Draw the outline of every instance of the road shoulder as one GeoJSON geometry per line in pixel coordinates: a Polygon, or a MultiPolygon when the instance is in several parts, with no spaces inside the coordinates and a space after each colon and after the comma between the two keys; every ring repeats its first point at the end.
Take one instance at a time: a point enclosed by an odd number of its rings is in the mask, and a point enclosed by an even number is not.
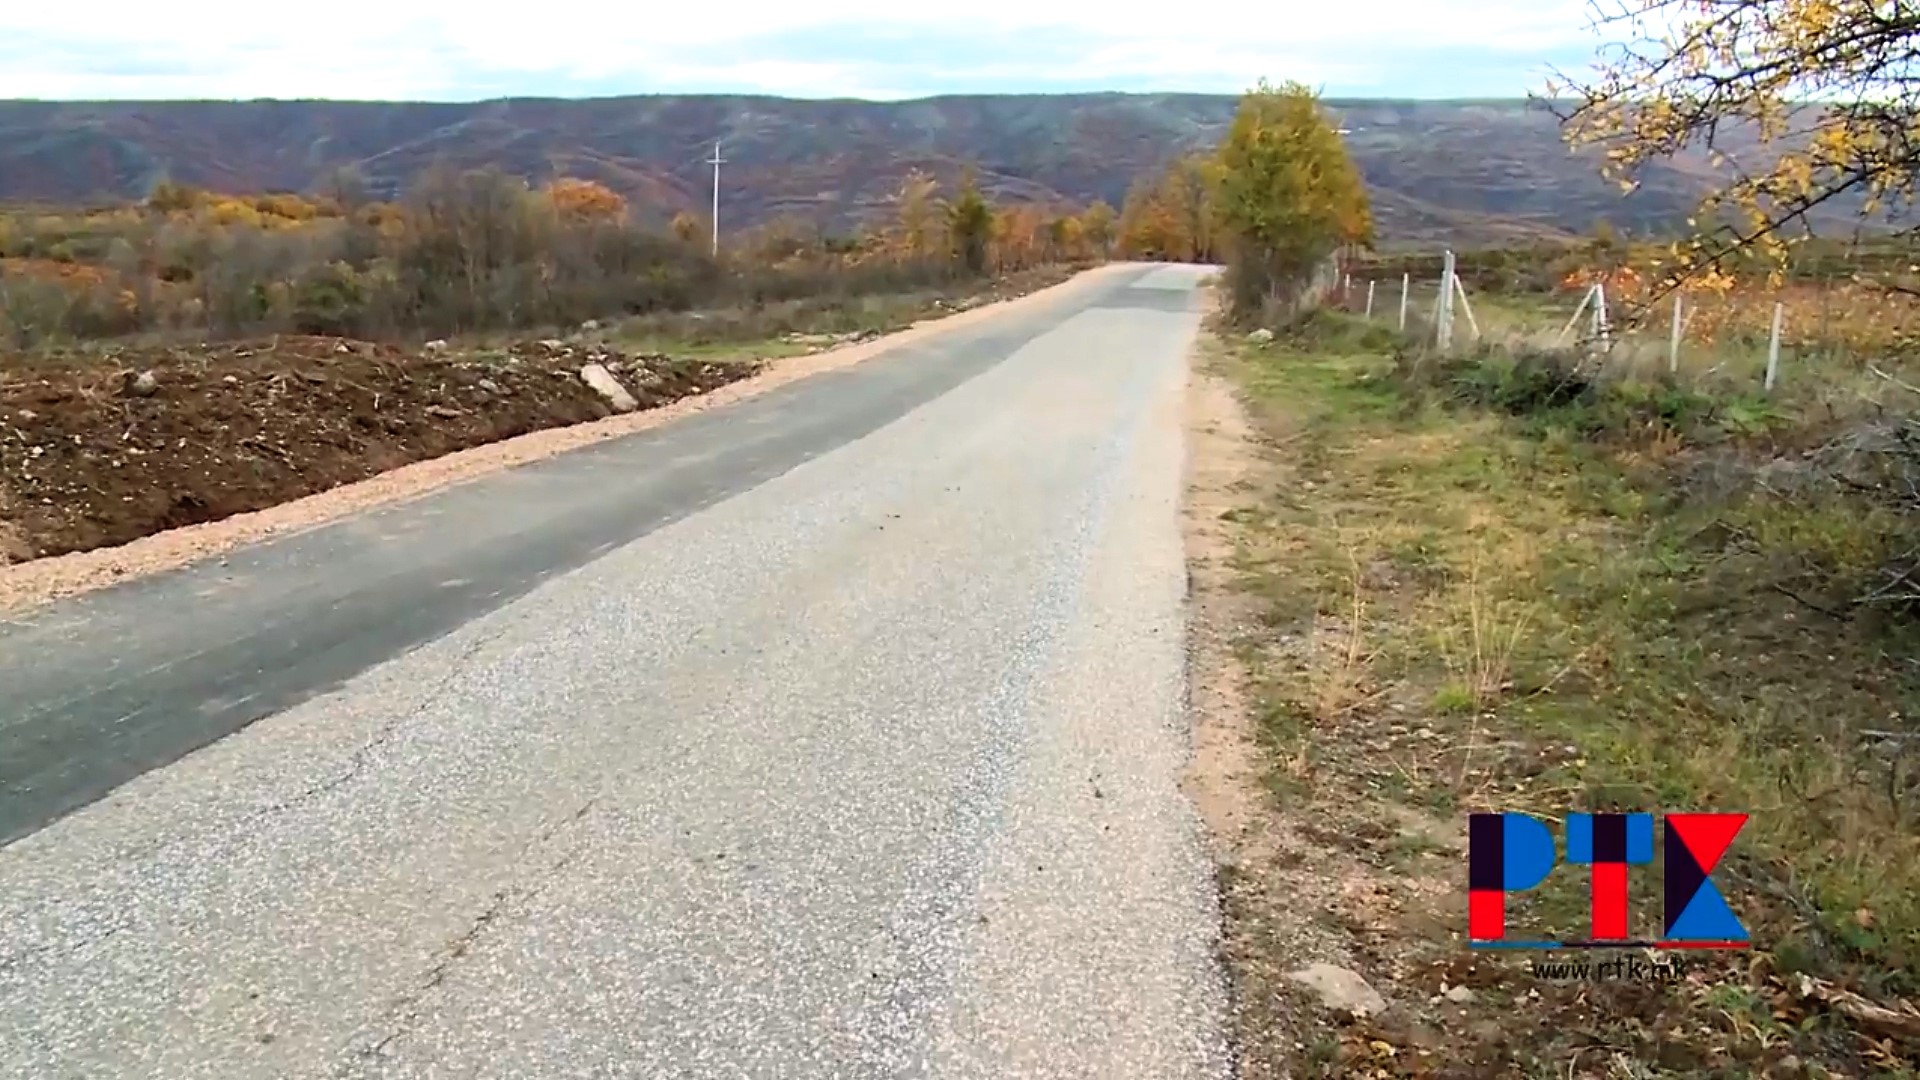
{"type": "Polygon", "coordinates": [[[1393,904],[1397,889],[1375,865],[1354,856],[1356,847],[1305,782],[1315,767],[1306,757],[1284,754],[1260,703],[1271,667],[1254,659],[1277,641],[1315,650],[1337,649],[1340,634],[1276,635],[1270,598],[1251,586],[1255,558],[1246,524],[1300,481],[1286,451],[1287,432],[1258,426],[1242,404],[1214,333],[1200,337],[1187,394],[1188,472],[1183,524],[1189,564],[1189,659],[1194,758],[1184,782],[1211,833],[1223,919],[1221,954],[1231,990],[1237,1076],[1247,1079],[1329,1074],[1395,1048],[1378,1040],[1375,1019],[1391,1005],[1377,989],[1364,933],[1354,933],[1393,904]]]}

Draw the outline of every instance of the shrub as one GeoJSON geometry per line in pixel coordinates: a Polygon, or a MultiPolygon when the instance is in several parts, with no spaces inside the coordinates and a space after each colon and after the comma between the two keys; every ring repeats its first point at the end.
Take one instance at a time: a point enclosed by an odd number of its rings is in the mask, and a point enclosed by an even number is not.
{"type": "MultiPolygon", "coordinates": [[[[940,286],[989,267],[1010,268],[1070,255],[1063,244],[1039,244],[1037,211],[996,213],[976,190],[946,207],[952,251],[932,243],[916,254],[892,234],[829,238],[794,223],[761,230],[758,241],[716,259],[685,219],[677,235],[635,223],[618,194],[596,183],[561,179],[538,190],[497,170],[464,172],[441,169],[426,175],[399,203],[375,203],[336,177],[338,191],[311,199],[284,193],[242,197],[210,194],[163,180],[143,207],[67,216],[0,216],[0,253],[113,270],[67,281],[65,293],[44,284],[17,292],[5,333],[17,341],[189,327],[217,336],[282,330],[366,336],[429,335],[529,326],[564,326],[604,317],[828,297],[840,302],[876,293],[940,286]]],[[[1090,242],[1084,225],[1061,233],[1082,248],[1090,242]]],[[[938,223],[928,189],[928,224],[938,223]]]]}
{"type": "Polygon", "coordinates": [[[294,287],[292,298],[293,328],[300,333],[344,336],[361,332],[365,322],[365,291],[351,267],[339,262],[328,262],[307,271],[294,287]]]}

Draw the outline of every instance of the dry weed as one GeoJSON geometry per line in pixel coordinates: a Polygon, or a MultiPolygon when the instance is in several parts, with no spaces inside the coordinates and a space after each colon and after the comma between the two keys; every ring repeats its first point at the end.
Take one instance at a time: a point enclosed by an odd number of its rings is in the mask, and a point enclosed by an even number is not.
{"type": "Polygon", "coordinates": [[[1349,610],[1345,623],[1316,616],[1311,664],[1306,676],[1310,686],[1309,698],[1314,719],[1322,725],[1335,723],[1379,698],[1383,691],[1373,686],[1372,666],[1376,653],[1369,647],[1366,626],[1366,603],[1358,558],[1349,550],[1349,610]]]}

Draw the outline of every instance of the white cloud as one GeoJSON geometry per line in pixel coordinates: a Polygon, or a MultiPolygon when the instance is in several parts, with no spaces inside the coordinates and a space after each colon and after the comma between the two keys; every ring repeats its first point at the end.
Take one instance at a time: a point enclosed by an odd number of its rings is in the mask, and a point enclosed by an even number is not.
{"type": "MultiPolygon", "coordinates": [[[[0,97],[210,97],[469,98],[501,94],[718,90],[821,96],[898,96],[936,92],[941,74],[969,89],[1043,89],[1067,83],[1219,91],[1239,90],[1260,75],[1392,92],[1395,65],[1416,57],[1429,81],[1452,52],[1473,56],[1564,53],[1588,45],[1582,0],[1378,1],[1370,4],[1229,2],[1212,6],[1198,19],[1139,17],[1111,0],[972,0],[959,20],[944,5],[929,9],[878,0],[751,1],[722,7],[693,3],[554,8],[537,5],[479,9],[422,0],[339,0],[319,7],[275,8],[229,0],[201,0],[185,20],[179,7],[109,0],[88,5],[0,3],[0,97]],[[912,63],[893,57],[889,48],[835,48],[835,27],[856,39],[875,29],[916,47],[912,63]],[[951,61],[925,62],[928,50],[947,40],[956,43],[951,61]],[[1037,37],[1057,44],[1037,53],[1028,44],[1037,37]],[[1077,55],[1056,45],[1083,42],[1077,55]]],[[[1461,82],[1507,77],[1461,69],[1461,82]]]]}

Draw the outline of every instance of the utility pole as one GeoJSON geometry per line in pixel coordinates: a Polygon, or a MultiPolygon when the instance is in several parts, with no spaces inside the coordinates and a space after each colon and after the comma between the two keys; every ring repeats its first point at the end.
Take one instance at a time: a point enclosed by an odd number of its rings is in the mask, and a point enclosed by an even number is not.
{"type": "Polygon", "coordinates": [[[718,217],[720,188],[719,187],[719,177],[720,165],[726,163],[720,153],[720,142],[716,139],[712,157],[705,162],[713,166],[712,213],[711,219],[712,229],[712,254],[717,257],[718,249],[718,217]]]}
{"type": "Polygon", "coordinates": [[[720,157],[720,141],[717,137],[714,141],[714,155],[706,161],[714,168],[714,216],[711,221],[714,225],[714,258],[720,258],[720,165],[726,165],[726,158],[720,157]]]}

